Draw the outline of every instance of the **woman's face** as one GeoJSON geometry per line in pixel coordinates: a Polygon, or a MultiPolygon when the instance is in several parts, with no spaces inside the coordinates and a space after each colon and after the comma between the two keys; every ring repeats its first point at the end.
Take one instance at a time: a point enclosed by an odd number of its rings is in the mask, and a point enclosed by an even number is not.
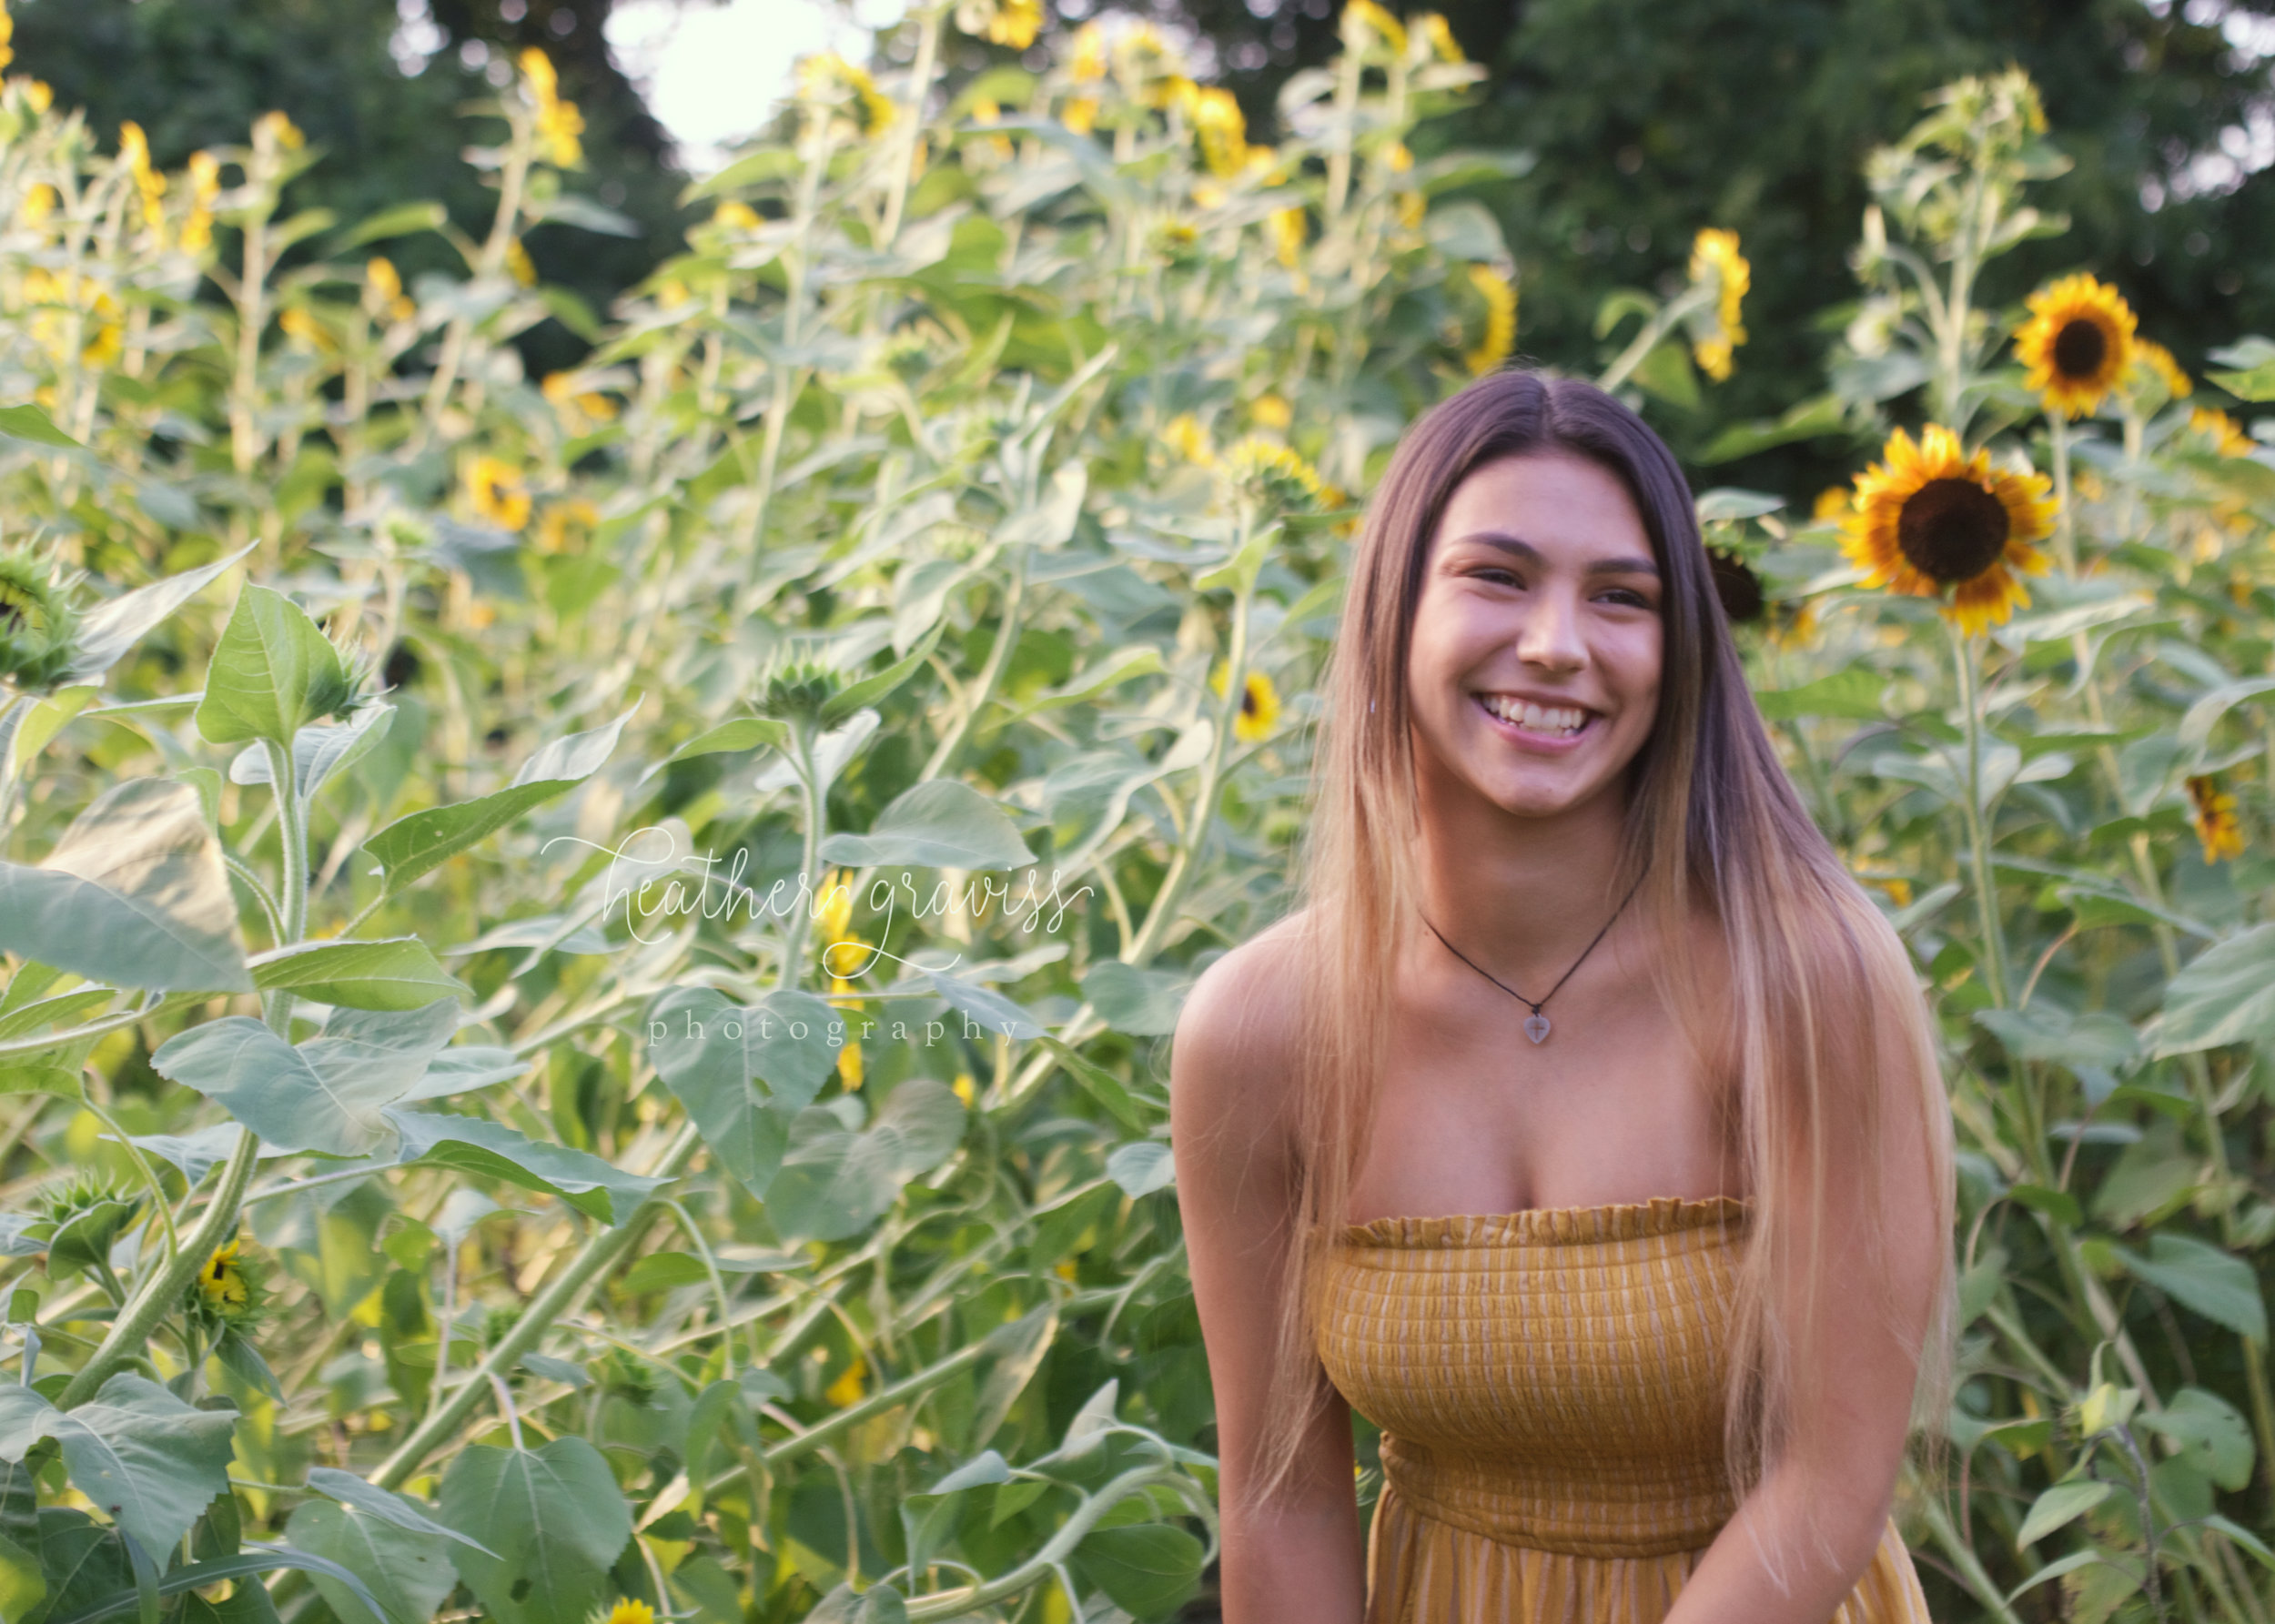
{"type": "Polygon", "coordinates": [[[1481,796],[1513,814],[1546,817],[1581,806],[1609,789],[1618,792],[1655,719],[1663,662],[1662,581],[1641,517],[1620,478],[1591,460],[1561,451],[1502,459],[1476,468],[1452,492],[1431,542],[1415,618],[1407,674],[1418,749],[1481,796]]]}

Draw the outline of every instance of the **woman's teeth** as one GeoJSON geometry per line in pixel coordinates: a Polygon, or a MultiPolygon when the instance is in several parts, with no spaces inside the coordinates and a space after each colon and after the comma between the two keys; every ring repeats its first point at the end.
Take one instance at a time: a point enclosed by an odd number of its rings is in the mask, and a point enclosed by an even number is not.
{"type": "Polygon", "coordinates": [[[1501,720],[1532,731],[1546,735],[1572,736],[1583,730],[1589,719],[1589,712],[1577,708],[1559,707],[1542,707],[1494,695],[1481,695],[1481,699],[1485,707],[1501,720]]]}

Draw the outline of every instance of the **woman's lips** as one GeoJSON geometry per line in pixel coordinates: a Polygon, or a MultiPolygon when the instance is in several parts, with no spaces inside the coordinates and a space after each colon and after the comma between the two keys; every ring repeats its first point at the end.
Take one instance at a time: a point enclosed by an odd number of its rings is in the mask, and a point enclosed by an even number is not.
{"type": "Polygon", "coordinates": [[[1575,749],[1589,737],[1600,718],[1592,711],[1583,712],[1584,719],[1579,729],[1568,734],[1536,731],[1519,723],[1506,720],[1492,710],[1482,694],[1472,694],[1473,702],[1492,726],[1512,741],[1527,750],[1541,753],[1561,755],[1575,749]]]}

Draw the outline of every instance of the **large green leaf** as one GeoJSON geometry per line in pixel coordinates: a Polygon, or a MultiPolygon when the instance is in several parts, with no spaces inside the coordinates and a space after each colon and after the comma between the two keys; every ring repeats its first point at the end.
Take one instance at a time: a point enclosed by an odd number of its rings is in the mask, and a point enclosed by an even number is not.
{"type": "Polygon", "coordinates": [[[247,1016],[229,1016],[187,1030],[166,1042],[150,1058],[157,1073],[214,1099],[273,1148],[350,1156],[368,1155],[388,1144],[390,1133],[381,1109],[398,1098],[409,1081],[367,1065],[322,1066],[305,1047],[289,1045],[261,1021],[247,1016]]]}
{"type": "Polygon", "coordinates": [[[39,868],[0,862],[0,950],[115,985],[171,991],[250,992],[254,984],[246,964],[223,858],[193,786],[155,778],[136,778],[114,785],[80,813],[39,868]]]}
{"type": "MultiPolygon", "coordinates": [[[[294,737],[295,782],[303,799],[313,795],[330,779],[369,754],[386,736],[396,710],[391,704],[374,703],[360,706],[343,721],[316,723],[301,727],[294,737]]],[[[248,746],[230,762],[229,780],[241,785],[265,785],[270,782],[268,752],[258,743],[248,746]]]]}
{"type": "Polygon", "coordinates": [[[659,996],[649,1011],[647,1054],[672,1092],[682,1103],[713,1155],[754,1197],[764,1198],[781,1164],[792,1119],[813,1101],[837,1062],[824,1034],[843,1015],[813,994],[779,989],[751,1007],[736,1007],[713,988],[678,988],[659,996]]]}
{"type": "Polygon", "coordinates": [[[2135,1424],[2161,1433],[2181,1447],[2181,1454],[2207,1478],[2230,1491],[2240,1490],[2250,1483],[2255,1447],[2250,1424],[2234,1407],[2219,1397],[2201,1387],[2187,1387],[2176,1394],[2162,1411],[2138,1417],[2135,1424]]]}
{"type": "Polygon", "coordinates": [[[926,779],[900,794],[875,817],[868,834],[837,833],[822,841],[819,853],[828,861],[853,866],[906,864],[968,869],[1007,868],[1033,862],[1036,859],[1010,819],[995,802],[959,780],[926,779]]]}
{"type": "Polygon", "coordinates": [[[364,841],[364,846],[382,865],[386,892],[396,893],[460,852],[468,849],[532,808],[570,790],[599,769],[613,749],[622,727],[637,709],[636,704],[602,727],[550,741],[529,759],[506,788],[473,800],[430,809],[399,819],[364,841]]]}
{"type": "Polygon", "coordinates": [[[767,1200],[775,1232],[785,1238],[837,1240],[860,1232],[889,1207],[905,1183],[945,1160],[961,1139],[965,1115],[962,1104],[945,1085],[928,1078],[912,1078],[895,1088],[874,1124],[860,1132],[850,1130],[833,1109],[811,1106],[794,1118],[781,1170],[767,1200]]]}
{"type": "Polygon", "coordinates": [[[460,1548],[451,1557],[469,1587],[499,1624],[581,1624],[603,1593],[604,1576],[632,1533],[629,1508],[603,1457],[583,1438],[569,1435],[532,1450],[472,1445],[453,1460],[443,1480],[440,1499],[441,1519],[499,1553],[493,1558],[460,1548]]]}
{"type": "Polygon", "coordinates": [[[2040,1495],[2025,1519],[2016,1539],[2017,1548],[2028,1547],[2092,1508],[2115,1489],[2112,1483],[2092,1480],[2056,1484],[2040,1495]]]}
{"type": "Polygon", "coordinates": [[[2148,1258],[2116,1246],[2111,1249],[2136,1277],[2162,1292],[2177,1303],[2263,1345],[2268,1337],[2267,1315],[2258,1278],[2249,1261],[2218,1247],[2187,1236],[2159,1233],[2151,1237],[2148,1258]]]}
{"type": "Polygon", "coordinates": [[[1201,1541],[1187,1530],[1158,1522],[1097,1529],[1086,1536],[1073,1553],[1077,1567],[1117,1606],[1139,1619],[1166,1617],[1190,1597],[1198,1587],[1206,1552],[1201,1541]]]}
{"type": "Polygon", "coordinates": [[[104,1514],[158,1560],[180,1539],[216,1495],[228,1492],[227,1468],[233,1451],[234,1410],[195,1408],[164,1387],[131,1371],[113,1375],[89,1401],[66,1413],[33,1396],[12,1397],[1,1426],[12,1447],[44,1436],[57,1438],[73,1484],[104,1514]]]}
{"type": "Polygon", "coordinates": [[[194,717],[199,734],[213,743],[236,743],[265,739],[288,750],[302,724],[341,707],[348,696],[348,681],[337,650],[300,607],[273,590],[249,583],[243,587],[208,667],[205,692],[194,717]]]}
{"type": "Polygon", "coordinates": [[[555,1195],[589,1216],[612,1226],[621,1224],[665,1180],[629,1174],[588,1153],[531,1139],[509,1127],[480,1118],[437,1113],[389,1110],[385,1115],[400,1135],[400,1158],[498,1178],[533,1191],[555,1195]]]}
{"type": "Polygon", "coordinates": [[[1148,970],[1110,958],[1096,962],[1081,982],[1084,995],[1114,1031],[1138,1035],[1161,1035],[1173,1033],[1193,978],[1173,973],[1148,970]]]}
{"type": "Polygon", "coordinates": [[[2162,1019],[2153,1034],[2153,1054],[2161,1057],[2235,1044],[2275,1038],[2275,923],[2262,923],[2207,950],[2181,969],[2168,985],[2162,1019]]]}
{"type": "Polygon", "coordinates": [[[308,1500],[295,1508],[287,1525],[287,1538],[295,1548],[327,1558],[351,1571],[367,1586],[386,1617],[378,1620],[339,1580],[318,1575],[316,1587],[341,1624],[427,1624],[459,1581],[450,1558],[450,1540],[441,1532],[413,1529],[383,1516],[323,1500],[308,1500]]]}
{"type": "Polygon", "coordinates": [[[65,675],[67,681],[85,682],[101,675],[146,634],[258,544],[252,542],[218,560],[126,592],[90,610],[80,622],[73,661],[65,675]]]}
{"type": "Polygon", "coordinates": [[[255,983],[263,991],[288,989],[317,1002],[371,1011],[400,1012],[423,1008],[440,997],[466,994],[466,986],[443,970],[426,943],[415,936],[373,941],[335,941],[298,944],[258,957],[250,963],[255,983]]]}

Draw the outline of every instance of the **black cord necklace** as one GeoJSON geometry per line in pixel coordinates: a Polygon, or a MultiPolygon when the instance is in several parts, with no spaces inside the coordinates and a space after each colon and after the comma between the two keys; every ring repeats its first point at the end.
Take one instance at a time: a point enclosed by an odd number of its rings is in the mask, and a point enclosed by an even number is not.
{"type": "Polygon", "coordinates": [[[1528,1006],[1532,1012],[1523,1024],[1526,1034],[1536,1045],[1545,1041],[1552,1029],[1550,1021],[1542,1012],[1545,1003],[1551,1000],[1601,942],[1632,899],[1642,882],[1640,876],[1613,913],[1579,957],[1543,998],[1538,1001],[1529,999],[1471,961],[1451,943],[1424,915],[1424,922],[1442,943],[1465,963],[1528,1006]]]}

